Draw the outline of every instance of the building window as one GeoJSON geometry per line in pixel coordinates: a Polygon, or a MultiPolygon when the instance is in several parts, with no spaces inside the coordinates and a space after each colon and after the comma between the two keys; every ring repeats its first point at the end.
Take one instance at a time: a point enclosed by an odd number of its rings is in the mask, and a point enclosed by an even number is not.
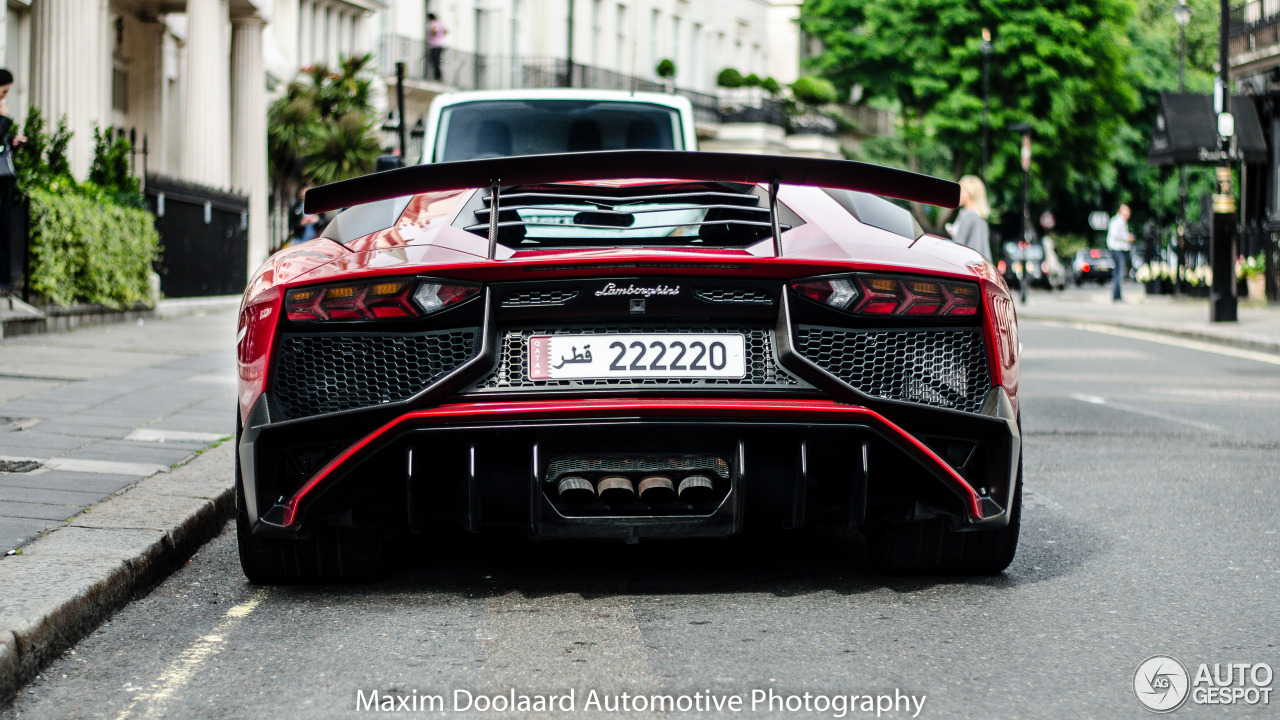
{"type": "Polygon", "coordinates": [[[676,67],[678,74],[681,65],[680,52],[681,17],[677,16],[673,16],[672,22],[671,52],[670,57],[676,67]]]}
{"type": "Polygon", "coordinates": [[[653,72],[659,60],[659,41],[661,17],[661,11],[658,9],[653,9],[651,17],[650,42],[650,60],[649,64],[650,72],[653,72]]]}
{"type": "Polygon", "coordinates": [[[113,68],[111,93],[112,101],[112,109],[118,113],[128,113],[128,74],[125,70],[118,68],[113,68]]]}
{"type": "Polygon", "coordinates": [[[694,23],[690,45],[691,47],[690,58],[692,65],[690,69],[691,73],[686,75],[686,77],[692,77],[693,88],[701,90],[705,87],[702,67],[701,46],[703,27],[702,23],[694,23]]]}
{"type": "Polygon", "coordinates": [[[601,65],[600,50],[603,30],[602,25],[602,0],[593,0],[592,5],[592,41],[591,56],[592,64],[598,67],[601,65]]]}
{"type": "Polygon", "coordinates": [[[626,51],[627,5],[619,3],[616,8],[616,34],[615,57],[615,68],[617,72],[622,73],[626,72],[626,65],[625,56],[626,51]]]}

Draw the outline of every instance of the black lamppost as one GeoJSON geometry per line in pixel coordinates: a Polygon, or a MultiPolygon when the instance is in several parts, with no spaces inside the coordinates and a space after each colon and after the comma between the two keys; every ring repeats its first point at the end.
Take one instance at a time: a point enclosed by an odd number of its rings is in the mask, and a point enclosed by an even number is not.
{"type": "Polygon", "coordinates": [[[1234,133],[1234,120],[1230,110],[1229,44],[1230,36],[1230,0],[1220,0],[1220,42],[1219,55],[1220,73],[1215,93],[1218,102],[1218,132],[1220,140],[1219,164],[1216,170],[1217,191],[1213,198],[1213,219],[1210,249],[1211,268],[1210,317],[1211,322],[1237,321],[1236,281],[1234,272],[1236,207],[1232,185],[1232,173],[1230,163],[1230,151],[1231,137],[1234,133]]]}
{"type": "Polygon", "coordinates": [[[383,154],[378,157],[375,166],[375,172],[381,172],[386,170],[395,169],[403,166],[403,156],[397,152],[396,145],[403,125],[399,113],[393,109],[388,112],[386,120],[381,126],[382,136],[383,154]]]}
{"type": "Polygon", "coordinates": [[[1185,86],[1186,46],[1186,27],[1188,24],[1193,10],[1186,4],[1186,0],[1179,0],[1178,4],[1173,10],[1175,20],[1179,27],[1180,33],[1180,55],[1179,78],[1179,93],[1185,93],[1185,86]]]}
{"type": "Polygon", "coordinates": [[[387,113],[386,121],[381,125],[382,137],[382,141],[384,154],[395,154],[399,133],[401,123],[399,113],[393,109],[387,113]]]}
{"type": "Polygon", "coordinates": [[[1032,126],[1028,123],[1010,124],[1007,129],[1022,134],[1021,163],[1024,173],[1021,228],[1021,235],[1018,245],[1021,257],[1021,275],[1019,285],[1019,293],[1021,302],[1025,305],[1027,298],[1028,272],[1027,268],[1029,251],[1033,232],[1029,212],[1029,177],[1031,161],[1031,150],[1032,126]]]}
{"type": "Polygon", "coordinates": [[[398,131],[398,146],[399,154],[402,160],[406,157],[407,147],[406,129],[404,121],[405,115],[405,106],[404,83],[406,75],[406,67],[404,62],[397,62],[395,66],[396,74],[396,86],[397,114],[400,121],[398,131]]]}
{"type": "Polygon", "coordinates": [[[409,155],[406,164],[411,162],[416,163],[424,149],[424,142],[426,130],[424,118],[420,116],[417,122],[409,132],[409,155]]]}
{"type": "MultiPolygon", "coordinates": [[[[1183,292],[1186,239],[1186,216],[1187,194],[1186,169],[1184,164],[1179,163],[1178,171],[1179,187],[1179,204],[1177,228],[1177,264],[1175,282],[1177,292],[1183,292]]],[[[1180,0],[1173,10],[1175,20],[1179,27],[1180,41],[1179,93],[1185,93],[1186,43],[1186,30],[1192,11],[1185,0],[1180,0]]]]}
{"type": "Polygon", "coordinates": [[[991,36],[989,28],[983,28],[981,49],[983,56],[983,108],[982,131],[982,168],[981,177],[985,185],[987,177],[989,158],[989,71],[990,57],[992,50],[991,36]]]}

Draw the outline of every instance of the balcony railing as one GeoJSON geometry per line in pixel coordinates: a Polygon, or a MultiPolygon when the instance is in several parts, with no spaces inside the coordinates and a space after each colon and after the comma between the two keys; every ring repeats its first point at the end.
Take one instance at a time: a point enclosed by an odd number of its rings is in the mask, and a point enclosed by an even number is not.
{"type": "MultiPolygon", "coordinates": [[[[448,49],[442,53],[439,77],[435,77],[427,59],[425,42],[416,39],[392,35],[385,35],[380,38],[377,58],[379,72],[385,76],[394,74],[396,62],[405,62],[407,79],[423,81],[435,81],[458,90],[486,90],[565,87],[646,92],[673,92],[691,101],[697,121],[717,123],[726,121],[717,96],[684,88],[669,88],[665,83],[575,62],[571,66],[562,58],[540,58],[481,55],[448,49]]],[[[760,109],[765,120],[756,120],[787,126],[779,104],[771,100],[765,100],[766,107],[760,109]]]]}
{"type": "Polygon", "coordinates": [[[1261,48],[1280,45],[1280,0],[1251,0],[1231,8],[1229,30],[1230,39],[1229,52],[1233,59],[1261,48]]]}

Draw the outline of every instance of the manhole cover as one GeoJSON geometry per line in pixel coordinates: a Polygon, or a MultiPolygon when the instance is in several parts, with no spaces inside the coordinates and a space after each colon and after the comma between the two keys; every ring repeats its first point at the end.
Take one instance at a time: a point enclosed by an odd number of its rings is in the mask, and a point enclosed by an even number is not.
{"type": "Polygon", "coordinates": [[[20,461],[14,461],[0,460],[0,473],[25,473],[36,469],[40,466],[39,462],[26,460],[20,461]]]}

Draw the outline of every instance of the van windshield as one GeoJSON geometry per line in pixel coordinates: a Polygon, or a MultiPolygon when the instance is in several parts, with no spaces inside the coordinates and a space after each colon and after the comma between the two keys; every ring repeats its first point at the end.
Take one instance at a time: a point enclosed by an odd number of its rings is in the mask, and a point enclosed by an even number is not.
{"type": "Polygon", "coordinates": [[[490,100],[462,103],[445,108],[441,115],[432,161],[443,162],[503,156],[633,149],[684,150],[678,114],[674,108],[645,103],[581,100],[490,100]]]}

